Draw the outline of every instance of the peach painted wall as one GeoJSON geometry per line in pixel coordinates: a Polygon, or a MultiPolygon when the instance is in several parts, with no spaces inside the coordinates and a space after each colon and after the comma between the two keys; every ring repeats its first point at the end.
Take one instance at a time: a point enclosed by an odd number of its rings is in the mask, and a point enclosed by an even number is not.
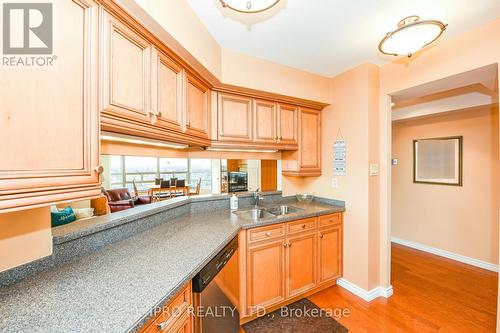
{"type": "Polygon", "coordinates": [[[477,109],[455,112],[445,115],[429,117],[394,123],[392,141],[393,157],[398,159],[398,165],[392,167],[392,236],[477,259],[494,264],[498,264],[499,242],[498,214],[499,208],[498,116],[498,107],[483,107],[477,109]],[[453,136],[463,135],[463,187],[413,183],[413,139],[453,136]]]}
{"type": "Polygon", "coordinates": [[[380,264],[382,285],[390,285],[390,262],[391,210],[390,206],[391,200],[390,171],[391,143],[391,128],[392,124],[391,117],[390,94],[399,91],[491,64],[500,63],[500,19],[489,23],[448,40],[444,39],[431,48],[424,51],[409,60],[404,58],[382,66],[380,70],[380,98],[379,102],[380,112],[380,187],[380,228],[381,260],[380,264]]]}
{"type": "Polygon", "coordinates": [[[310,99],[327,103],[330,101],[329,96],[329,78],[265,60],[239,53],[222,48],[222,75],[221,79],[224,83],[272,92],[306,99],[310,99]]]}
{"type": "Polygon", "coordinates": [[[11,213],[0,214],[0,272],[52,254],[52,237],[51,232],[50,209],[47,207],[11,213]]]}
{"type": "Polygon", "coordinates": [[[282,187],[285,194],[293,194],[297,191],[313,192],[319,196],[346,201],[346,208],[344,230],[344,278],[364,289],[368,290],[379,285],[378,276],[378,218],[378,203],[373,196],[378,194],[378,182],[377,177],[369,177],[369,162],[376,162],[378,156],[377,141],[370,141],[370,136],[377,136],[378,90],[378,66],[366,64],[348,71],[332,79],[330,87],[331,105],[322,111],[322,176],[301,178],[283,177],[283,183],[282,187]],[[345,176],[337,176],[339,188],[332,188],[330,184],[333,177],[333,163],[332,158],[333,142],[336,138],[339,128],[347,145],[347,172],[345,176]]]}

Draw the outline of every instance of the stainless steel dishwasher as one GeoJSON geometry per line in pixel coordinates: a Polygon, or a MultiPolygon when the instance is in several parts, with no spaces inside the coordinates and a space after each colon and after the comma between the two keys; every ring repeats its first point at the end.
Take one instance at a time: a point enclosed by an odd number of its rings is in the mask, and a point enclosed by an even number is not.
{"type": "MultiPolygon", "coordinates": [[[[233,256],[238,247],[237,236],[207,264],[192,280],[192,285],[194,296],[195,333],[235,333],[239,332],[239,314],[236,305],[231,302],[230,298],[235,298],[227,294],[229,290],[222,285],[225,281],[216,278],[219,273],[229,264],[231,260],[236,260],[236,256],[233,256]]],[[[225,279],[238,279],[238,275],[225,274],[225,279]]]]}

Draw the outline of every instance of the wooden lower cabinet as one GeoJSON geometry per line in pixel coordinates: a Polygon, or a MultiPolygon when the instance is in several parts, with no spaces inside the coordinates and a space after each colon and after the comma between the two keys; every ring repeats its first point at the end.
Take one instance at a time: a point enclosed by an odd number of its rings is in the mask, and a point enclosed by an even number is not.
{"type": "Polygon", "coordinates": [[[191,283],[188,283],[173,299],[172,301],[163,307],[162,311],[158,314],[146,324],[143,327],[139,332],[142,333],[193,333],[193,321],[192,312],[188,311],[192,304],[192,292],[191,283]]]}
{"type": "Polygon", "coordinates": [[[248,248],[247,283],[247,296],[250,313],[256,311],[260,308],[272,306],[281,302],[285,299],[285,268],[283,264],[285,259],[285,244],[284,239],[277,239],[279,240],[265,241],[257,245],[253,245],[248,248]]]}
{"type": "Polygon", "coordinates": [[[316,233],[309,233],[311,234],[300,235],[288,238],[287,243],[286,263],[287,279],[286,284],[287,288],[286,297],[292,297],[314,288],[316,284],[316,259],[317,237],[316,233]]]}
{"type": "Polygon", "coordinates": [[[294,301],[334,284],[336,280],[342,276],[342,213],[336,213],[317,218],[315,217],[249,229],[241,232],[239,248],[240,260],[240,294],[247,297],[240,297],[240,314],[242,323],[247,321],[262,313],[262,309],[271,310],[294,301]],[[324,227],[320,227],[320,220],[324,222],[324,227]]]}
{"type": "Polygon", "coordinates": [[[318,249],[319,283],[327,282],[333,279],[339,278],[342,274],[342,225],[338,225],[327,229],[319,231],[318,240],[318,249]]]}

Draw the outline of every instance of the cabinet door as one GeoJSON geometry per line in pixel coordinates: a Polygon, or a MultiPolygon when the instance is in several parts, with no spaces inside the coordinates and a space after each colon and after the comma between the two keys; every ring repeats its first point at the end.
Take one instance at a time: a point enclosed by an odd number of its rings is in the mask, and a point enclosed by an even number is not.
{"type": "Polygon", "coordinates": [[[340,277],[342,274],[342,226],[338,224],[338,226],[319,231],[318,244],[318,254],[319,252],[318,260],[319,274],[318,272],[319,283],[327,282],[340,277]]]}
{"type": "Polygon", "coordinates": [[[298,130],[298,107],[291,105],[282,104],[278,104],[278,141],[280,144],[295,145],[297,144],[298,130]]]}
{"type": "Polygon", "coordinates": [[[187,73],[186,78],[186,133],[203,138],[208,138],[209,118],[210,93],[209,88],[193,76],[187,73]]]}
{"type": "Polygon", "coordinates": [[[270,241],[248,247],[247,263],[247,304],[251,307],[249,311],[255,311],[255,307],[265,307],[273,305],[282,301],[285,299],[285,248],[284,239],[270,241]]]}
{"type": "Polygon", "coordinates": [[[102,84],[104,103],[104,112],[135,120],[149,121],[151,109],[151,80],[150,76],[151,64],[151,47],[150,43],[108,13],[104,12],[104,24],[102,32],[103,54],[103,80],[102,84]]]}
{"type": "Polygon", "coordinates": [[[182,70],[181,66],[176,63],[172,59],[160,52],[158,53],[153,47],[153,55],[154,63],[152,67],[152,110],[156,116],[157,125],[165,128],[179,132],[183,132],[182,92],[183,90],[183,83],[182,70]]]}
{"type": "Polygon", "coordinates": [[[315,287],[316,283],[316,258],[317,246],[316,242],[317,234],[316,232],[303,235],[303,234],[288,238],[287,256],[286,260],[287,264],[287,298],[292,297],[298,294],[302,293],[315,287]]]}
{"type": "Polygon", "coordinates": [[[301,109],[300,116],[300,127],[299,125],[300,139],[299,148],[300,162],[299,166],[301,170],[307,169],[310,170],[321,170],[321,153],[320,142],[321,138],[320,119],[320,112],[315,110],[301,109]]]}
{"type": "Polygon", "coordinates": [[[53,43],[56,56],[52,65],[42,69],[30,68],[0,68],[0,139],[2,143],[0,158],[0,212],[5,212],[37,207],[59,202],[89,198],[100,194],[99,175],[95,170],[99,162],[99,144],[98,73],[99,5],[90,0],[79,1],[53,1],[54,13],[61,13],[54,22],[53,43]]]}
{"type": "Polygon", "coordinates": [[[278,139],[277,134],[277,118],[276,103],[266,101],[258,100],[254,100],[254,111],[253,115],[254,125],[254,141],[264,143],[276,143],[278,139]]]}
{"type": "Polygon", "coordinates": [[[235,95],[225,94],[219,94],[218,97],[219,101],[218,106],[218,139],[221,141],[252,142],[252,99],[235,95]]]}

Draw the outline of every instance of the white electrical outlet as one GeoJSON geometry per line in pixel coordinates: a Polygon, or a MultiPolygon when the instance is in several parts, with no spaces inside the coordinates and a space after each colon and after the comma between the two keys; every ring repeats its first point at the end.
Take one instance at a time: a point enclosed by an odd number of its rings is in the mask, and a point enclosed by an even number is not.
{"type": "Polygon", "coordinates": [[[338,188],[338,178],[332,178],[331,181],[331,187],[334,188],[338,188]]]}

